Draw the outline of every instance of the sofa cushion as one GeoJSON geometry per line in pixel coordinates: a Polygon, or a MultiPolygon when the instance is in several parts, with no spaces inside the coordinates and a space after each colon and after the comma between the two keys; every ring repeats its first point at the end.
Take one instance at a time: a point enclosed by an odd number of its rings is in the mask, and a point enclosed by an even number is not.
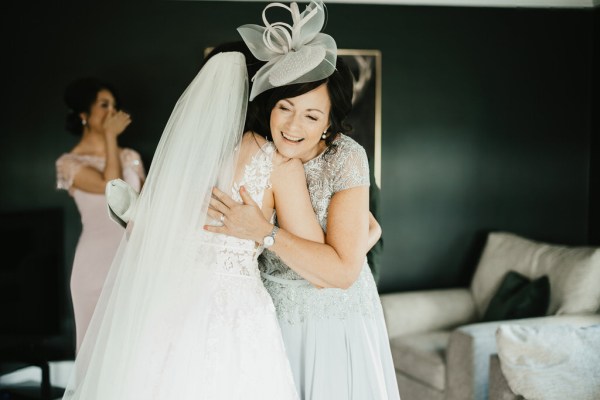
{"type": "Polygon", "coordinates": [[[529,399],[561,400],[566,399],[591,400],[600,398],[600,324],[583,328],[566,325],[543,325],[537,326],[501,325],[496,334],[498,353],[501,363],[501,369],[510,387],[514,393],[529,399]]]}
{"type": "Polygon", "coordinates": [[[422,333],[399,336],[390,340],[392,354],[394,365],[397,371],[413,379],[421,382],[437,390],[443,391],[445,387],[445,353],[450,333],[449,331],[437,331],[435,332],[422,333]]]}
{"type": "Polygon", "coordinates": [[[592,247],[575,247],[552,245],[526,239],[513,234],[502,232],[493,232],[488,235],[488,239],[471,284],[471,290],[479,315],[483,315],[505,274],[510,270],[516,271],[531,279],[536,279],[544,275],[549,277],[551,292],[548,314],[563,314],[594,313],[600,306],[600,286],[596,282],[600,281],[600,248],[592,247]]]}
{"type": "Polygon", "coordinates": [[[550,296],[550,289],[548,277],[544,276],[531,281],[526,277],[514,271],[509,271],[505,276],[498,290],[490,302],[482,319],[485,322],[545,316],[548,307],[550,296]]]}

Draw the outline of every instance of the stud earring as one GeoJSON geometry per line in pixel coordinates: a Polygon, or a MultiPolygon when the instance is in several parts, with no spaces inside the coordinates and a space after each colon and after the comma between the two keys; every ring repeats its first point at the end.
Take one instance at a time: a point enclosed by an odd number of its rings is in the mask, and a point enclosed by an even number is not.
{"type": "Polygon", "coordinates": [[[323,140],[327,138],[327,131],[324,131],[321,137],[323,140]]]}
{"type": "Polygon", "coordinates": [[[82,119],[81,123],[84,127],[87,123],[88,122],[84,119],[82,119]]]}

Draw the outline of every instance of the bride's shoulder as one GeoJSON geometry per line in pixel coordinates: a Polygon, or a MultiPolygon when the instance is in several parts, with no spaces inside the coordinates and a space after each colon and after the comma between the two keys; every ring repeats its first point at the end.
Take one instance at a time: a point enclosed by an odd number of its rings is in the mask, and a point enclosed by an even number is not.
{"type": "Polygon", "coordinates": [[[239,145],[239,160],[243,163],[249,162],[249,160],[253,158],[261,148],[262,144],[267,141],[265,139],[256,135],[251,132],[247,132],[243,134],[243,135],[239,145]]]}
{"type": "Polygon", "coordinates": [[[250,131],[243,133],[241,142],[241,146],[242,150],[252,150],[252,149],[256,150],[262,148],[268,141],[262,136],[250,131]]]}
{"type": "Polygon", "coordinates": [[[280,155],[277,151],[272,141],[269,141],[260,135],[252,132],[245,132],[242,138],[240,152],[241,155],[249,155],[253,157],[258,154],[261,154],[266,157],[272,159],[272,164],[280,164],[288,160],[288,159],[280,155]]]}

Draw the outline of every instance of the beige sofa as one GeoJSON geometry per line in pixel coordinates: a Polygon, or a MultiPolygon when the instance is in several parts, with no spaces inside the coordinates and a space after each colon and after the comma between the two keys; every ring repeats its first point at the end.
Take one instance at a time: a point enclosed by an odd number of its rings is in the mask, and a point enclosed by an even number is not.
{"type": "Polygon", "coordinates": [[[386,294],[381,296],[402,400],[467,400],[488,398],[490,371],[490,356],[496,353],[495,332],[501,323],[537,324],[572,324],[584,326],[600,322],[600,317],[597,313],[600,301],[600,248],[572,248],[531,241],[508,233],[490,233],[470,288],[462,288],[386,294]],[[515,270],[532,279],[546,274],[550,279],[551,297],[547,316],[510,321],[478,322],[505,275],[510,270],[515,270]]]}
{"type": "Polygon", "coordinates": [[[575,323],[505,324],[500,326],[496,333],[496,339],[498,354],[491,357],[489,379],[489,399],[495,400],[530,399],[559,400],[571,399],[584,400],[600,400],[600,316],[586,320],[582,318],[575,323]]]}

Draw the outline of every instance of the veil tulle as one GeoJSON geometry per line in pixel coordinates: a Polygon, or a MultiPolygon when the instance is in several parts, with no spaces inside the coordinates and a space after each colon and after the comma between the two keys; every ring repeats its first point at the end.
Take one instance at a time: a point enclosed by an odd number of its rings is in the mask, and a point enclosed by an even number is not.
{"type": "Polygon", "coordinates": [[[210,262],[197,263],[198,251],[208,259],[212,250],[209,245],[197,245],[205,220],[212,186],[218,186],[225,191],[230,191],[237,159],[237,152],[243,131],[248,96],[247,72],[244,57],[240,52],[218,53],[207,62],[179,99],[164,130],[135,210],[114,260],[93,318],[76,360],[74,373],[65,393],[64,399],[102,400],[133,399],[186,399],[186,393],[200,393],[199,371],[185,366],[201,365],[202,351],[205,345],[207,309],[203,306],[212,295],[210,262]],[[179,348],[178,343],[195,343],[199,348],[179,348]],[[181,340],[185,336],[193,335],[193,340],[181,340]]]}

